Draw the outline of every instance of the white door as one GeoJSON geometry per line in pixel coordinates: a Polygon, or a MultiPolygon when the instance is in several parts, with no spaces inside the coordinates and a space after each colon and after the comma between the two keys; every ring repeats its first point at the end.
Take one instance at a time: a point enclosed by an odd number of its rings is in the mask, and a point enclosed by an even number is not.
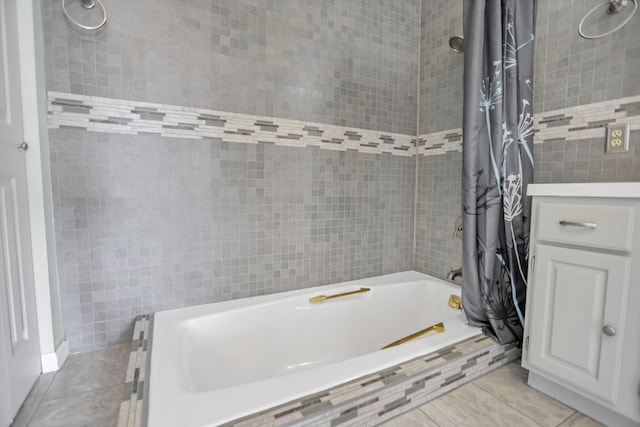
{"type": "Polygon", "coordinates": [[[537,244],[530,320],[529,365],[564,381],[587,393],[612,403],[616,402],[621,363],[624,310],[629,270],[629,259],[622,256],[537,244]]]}
{"type": "Polygon", "coordinates": [[[20,407],[41,371],[34,284],[29,229],[26,178],[25,150],[17,147],[23,142],[20,77],[18,49],[18,36],[16,2],[21,0],[0,0],[0,341],[0,427],[8,426],[20,407]]]}

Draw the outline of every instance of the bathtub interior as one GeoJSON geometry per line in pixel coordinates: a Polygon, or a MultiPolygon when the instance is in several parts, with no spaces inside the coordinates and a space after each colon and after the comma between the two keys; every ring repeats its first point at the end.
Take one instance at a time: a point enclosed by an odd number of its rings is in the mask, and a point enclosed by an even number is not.
{"type": "MultiPolygon", "coordinates": [[[[307,298],[294,297],[256,308],[231,310],[223,315],[210,315],[192,319],[182,325],[183,341],[182,359],[189,391],[200,392],[224,388],[294,373],[345,360],[381,350],[384,345],[429,326],[458,316],[460,311],[447,306],[447,300],[451,294],[459,293],[459,288],[454,286],[425,286],[424,282],[417,281],[403,284],[403,293],[394,291],[394,284],[372,287],[369,292],[318,303],[310,303],[307,298]]],[[[332,289],[333,294],[353,290],[353,286],[332,289]]]]}
{"type": "Polygon", "coordinates": [[[155,313],[154,320],[150,380],[149,422],[156,426],[184,425],[194,426],[217,425],[289,402],[297,398],[319,392],[433,352],[479,334],[480,330],[466,325],[459,311],[447,306],[449,295],[461,292],[459,287],[417,272],[406,272],[303,290],[155,313]],[[385,344],[444,320],[445,333],[432,333],[396,347],[380,350],[385,344]],[[371,291],[310,306],[307,299],[320,293],[330,294],[357,289],[361,286],[371,287],[371,291]],[[411,297],[403,298],[395,294],[398,286],[413,287],[413,292],[401,292],[411,297]],[[423,298],[436,303],[433,310],[422,309],[423,298]],[[430,292],[428,284],[436,284],[436,293],[430,292]],[[172,408],[181,408],[178,416],[172,408]],[[369,310],[368,316],[358,311],[369,310]]]}

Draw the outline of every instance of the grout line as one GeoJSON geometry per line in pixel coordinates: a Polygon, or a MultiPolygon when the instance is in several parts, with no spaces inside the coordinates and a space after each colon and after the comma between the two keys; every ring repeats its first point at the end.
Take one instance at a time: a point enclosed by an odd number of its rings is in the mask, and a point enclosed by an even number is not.
{"type": "MultiPolygon", "coordinates": [[[[53,374],[53,377],[42,394],[42,396],[32,405],[35,407],[33,411],[26,421],[26,426],[28,427],[30,424],[45,398],[53,382],[57,376],[59,372],[59,370],[53,374]]],[[[14,419],[17,418],[18,414],[26,407],[21,406],[18,413],[14,419]]],[[[39,378],[35,381],[37,382],[43,375],[47,375],[41,373],[39,378]]],[[[27,398],[25,401],[30,397],[27,394],[27,398]]],[[[33,386],[32,389],[29,394],[33,391],[33,386]]]]}
{"type": "MultiPolygon", "coordinates": [[[[108,388],[113,388],[117,386],[124,388],[124,383],[101,387],[96,389],[54,399],[49,400],[45,402],[54,402],[58,401],[72,397],[79,398],[84,395],[92,395],[97,393],[108,388]]],[[[26,427],[29,427],[34,418],[41,406],[40,403],[27,422],[26,427]]],[[[107,405],[111,403],[117,404],[118,409],[120,404],[120,400],[113,402],[107,402],[102,399],[101,401],[105,402],[107,405]]],[[[81,412],[82,415],[92,416],[92,413],[87,413],[81,412]]],[[[77,414],[77,408],[73,411],[77,414]]],[[[117,423],[117,413],[115,419],[117,423]]],[[[45,403],[44,399],[41,403],[45,403]]]]}
{"type": "MultiPolygon", "coordinates": [[[[575,410],[564,419],[559,423],[555,426],[557,427],[559,427],[561,426],[576,414],[580,412],[577,411],[575,410]]],[[[574,408],[569,408],[572,409],[574,408]]]]}
{"type": "Polygon", "coordinates": [[[440,424],[439,424],[425,412],[423,411],[421,412],[436,426],[441,427],[445,427],[440,424]]]}
{"type": "Polygon", "coordinates": [[[44,397],[40,403],[48,402],[52,402],[67,398],[74,397],[81,395],[94,393],[100,390],[103,390],[107,388],[119,386],[124,386],[125,382],[121,382],[117,383],[111,384],[106,384],[94,389],[88,390],[83,391],[71,394],[53,398],[45,400],[44,397]]]}
{"type": "Polygon", "coordinates": [[[418,50],[417,54],[418,58],[417,88],[416,105],[416,135],[414,144],[415,150],[415,166],[414,189],[414,195],[413,199],[414,205],[412,235],[412,247],[411,266],[414,271],[416,268],[416,254],[417,232],[418,191],[419,159],[418,151],[419,147],[420,119],[420,102],[421,60],[422,25],[422,8],[424,0],[420,0],[418,17],[419,21],[418,44],[418,50]]]}
{"type": "Polygon", "coordinates": [[[511,405],[511,404],[500,397],[496,395],[486,388],[479,384],[476,384],[474,380],[472,383],[481,389],[488,393],[496,399],[503,403],[514,410],[519,413],[526,418],[530,419],[531,421],[537,425],[542,425],[537,421],[532,418],[527,414],[523,412],[517,408],[511,405]]]}
{"type": "Polygon", "coordinates": [[[423,410],[422,409],[423,407],[427,405],[431,402],[435,401],[447,395],[446,394],[446,393],[440,396],[439,396],[431,401],[424,404],[419,407],[418,407],[415,409],[423,413],[435,426],[442,427],[444,427],[439,424],[429,416],[429,414],[423,410]]]}
{"type": "MultiPolygon", "coordinates": [[[[483,387],[482,387],[474,382],[481,376],[472,381],[471,384],[490,395],[494,399],[504,404],[509,408],[513,410],[521,415],[526,418],[532,421],[537,426],[543,427],[543,425],[526,414],[522,412],[491,392],[483,387]]],[[[487,375],[494,371],[492,371],[486,374],[487,375]]],[[[502,365],[507,366],[508,364],[502,365]]]]}
{"type": "MultiPolygon", "coordinates": [[[[414,189],[414,194],[413,199],[414,205],[412,235],[412,264],[411,266],[413,270],[416,270],[416,253],[417,239],[418,217],[418,187],[419,179],[418,181],[419,173],[419,156],[415,155],[415,166],[414,189]]],[[[416,140],[416,150],[418,145],[417,138],[416,140]]]]}
{"type": "Polygon", "coordinates": [[[26,425],[29,426],[32,420],[39,409],[41,405],[45,400],[46,395],[47,396],[52,385],[58,376],[60,372],[61,368],[59,368],[55,373],[51,379],[45,390],[42,394],[41,398],[36,402],[35,409],[29,418],[29,419],[26,425]]]}
{"type": "MultiPolygon", "coordinates": [[[[508,402],[485,387],[484,388],[481,384],[477,384],[476,381],[485,375],[477,378],[471,382],[483,390],[484,390],[505,404],[518,412],[522,415],[531,420],[536,424],[541,425],[540,423],[532,418],[528,414],[523,412],[508,402]]],[[[572,408],[566,405],[561,402],[557,402],[565,406],[569,409],[574,411],[566,418],[556,426],[559,426],[574,414],[576,411],[572,408]]],[[[550,397],[536,390],[524,383],[528,387],[546,397],[550,397]]],[[[492,371],[485,374],[488,375],[496,371],[492,371]]],[[[510,364],[506,364],[502,366],[507,366],[510,364]]],[[[552,400],[557,401],[556,399],[551,398],[552,400]]],[[[509,363],[514,363],[514,361],[509,363]]]]}
{"type": "MultiPolygon", "coordinates": [[[[120,387],[124,387],[124,382],[122,383],[107,385],[94,389],[68,395],[48,400],[43,400],[42,403],[47,402],[53,402],[74,397],[78,397],[84,395],[95,394],[95,393],[109,388],[120,387]]],[[[120,403],[119,399],[116,403],[120,403]]]]}

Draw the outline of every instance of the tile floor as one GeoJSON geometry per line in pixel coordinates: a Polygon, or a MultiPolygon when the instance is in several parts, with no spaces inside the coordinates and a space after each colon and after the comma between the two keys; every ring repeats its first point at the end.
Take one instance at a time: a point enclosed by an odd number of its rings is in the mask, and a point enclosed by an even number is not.
{"type": "MultiPolygon", "coordinates": [[[[519,362],[514,362],[500,368],[385,424],[389,427],[436,426],[535,426],[588,427],[601,425],[591,419],[527,386],[526,382],[527,372],[519,366],[519,362]]],[[[107,427],[116,426],[130,347],[129,343],[102,350],[71,355],[60,372],[41,375],[13,423],[12,427],[74,427],[78,426],[107,427]]]]}

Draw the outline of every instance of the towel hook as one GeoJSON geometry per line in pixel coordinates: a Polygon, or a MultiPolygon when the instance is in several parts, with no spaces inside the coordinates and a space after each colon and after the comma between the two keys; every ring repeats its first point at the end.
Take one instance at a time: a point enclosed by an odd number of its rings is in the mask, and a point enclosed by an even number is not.
{"type": "Polygon", "coordinates": [[[66,18],[73,24],[78,27],[82,29],[89,30],[96,30],[102,27],[106,24],[107,20],[107,13],[105,8],[101,0],[80,0],[81,5],[85,8],[90,9],[94,8],[97,3],[102,12],[103,18],[99,24],[94,26],[88,26],[80,23],[71,17],[68,11],[66,6],[67,0],[62,0],[62,6],[63,12],[66,18]]]}

